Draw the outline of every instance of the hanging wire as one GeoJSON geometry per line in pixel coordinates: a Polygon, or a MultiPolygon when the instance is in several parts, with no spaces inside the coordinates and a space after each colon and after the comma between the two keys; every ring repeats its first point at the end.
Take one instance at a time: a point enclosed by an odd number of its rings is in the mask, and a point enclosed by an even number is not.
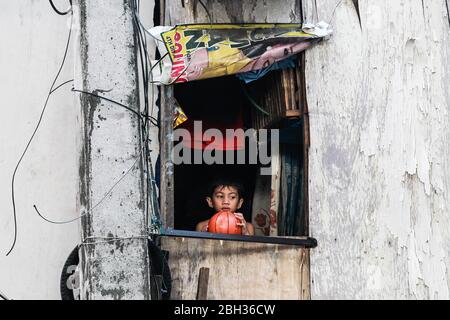
{"type": "MultiPolygon", "coordinates": [[[[335,15],[336,11],[337,8],[342,4],[343,0],[340,0],[336,5],[333,10],[331,16],[331,17],[328,22],[329,25],[331,25],[331,23],[335,15]]],[[[316,9],[317,11],[317,8],[316,9]]]]}
{"type": "Polygon", "coordinates": [[[152,117],[151,119],[148,115],[142,114],[127,106],[119,102],[108,98],[103,96],[98,95],[94,93],[77,89],[73,88],[72,87],[72,91],[89,95],[108,101],[124,108],[138,116],[140,119],[143,118],[148,118],[154,121],[155,126],[158,126],[157,121],[158,120],[152,117]]]}
{"type": "MultiPolygon", "coordinates": [[[[102,203],[106,198],[113,190],[131,171],[134,168],[140,157],[138,157],[131,167],[127,170],[125,174],[119,179],[114,184],[104,195],[93,207],[92,209],[76,218],[70,220],[64,221],[55,221],[45,217],[40,211],[36,205],[32,205],[37,214],[44,220],[50,223],[55,224],[65,224],[73,222],[78,220],[90,213],[102,203]]],[[[147,123],[148,119],[152,120],[152,124],[158,126],[157,120],[154,117],[148,116],[148,102],[146,105],[144,112],[140,113],[129,107],[123,104],[108,98],[89,92],[72,88],[72,91],[90,95],[98,98],[103,99],[118,105],[122,107],[135,114],[141,118],[145,118],[143,122],[147,123]]],[[[68,83],[73,81],[73,79],[65,82],[61,84],[51,91],[52,93],[64,85],[68,83]]],[[[141,157],[147,146],[146,139],[143,144],[143,148],[141,150],[141,157]]],[[[148,138],[148,132],[145,132],[146,138],[148,138]]],[[[145,70],[149,67],[144,67],[145,70]]],[[[146,61],[149,60],[147,56],[146,61]]],[[[144,158],[146,158],[145,153],[144,154],[144,158]]]]}
{"type": "Polygon", "coordinates": [[[203,2],[202,0],[198,0],[200,4],[204,9],[205,10],[208,17],[209,23],[212,24],[212,19],[209,11],[206,6],[203,2]]]}
{"type": "MultiPolygon", "coordinates": [[[[141,22],[139,16],[139,4],[132,0],[132,7],[134,11],[134,21],[136,40],[138,44],[144,90],[144,114],[149,115],[149,105],[148,88],[149,84],[153,82],[153,75],[151,71],[157,64],[152,66],[147,49],[147,45],[146,34],[150,34],[145,28],[141,22]]],[[[147,217],[151,217],[151,222],[152,226],[157,226],[158,230],[160,226],[159,205],[156,193],[157,188],[153,170],[149,145],[149,131],[148,124],[146,121],[143,126],[144,138],[145,155],[147,179],[147,217]],[[150,214],[150,203],[153,210],[150,214]]],[[[152,84],[151,97],[150,101],[152,104],[152,109],[150,117],[153,117],[154,97],[155,96],[154,87],[152,84]]],[[[161,62],[165,56],[160,59],[161,62]]],[[[153,35],[152,38],[156,38],[153,35]]]]}
{"type": "MultiPolygon", "coordinates": [[[[118,105],[137,115],[143,124],[144,137],[143,146],[140,153],[145,152],[145,159],[147,166],[147,175],[150,183],[155,184],[151,162],[148,147],[148,140],[149,132],[147,128],[149,122],[158,127],[157,119],[149,115],[148,90],[148,86],[149,82],[147,76],[149,73],[149,61],[146,38],[142,34],[142,30],[146,30],[142,24],[138,25],[139,19],[138,15],[135,15],[137,25],[138,37],[140,52],[141,66],[143,73],[143,80],[146,86],[144,90],[145,102],[144,112],[140,113],[123,104],[108,98],[89,92],[72,88],[72,91],[90,95],[110,102],[118,105]],[[148,167],[150,162],[150,170],[148,167]]],[[[31,137],[17,164],[12,177],[12,199],[14,218],[14,241],[10,249],[6,255],[10,254],[15,246],[17,239],[17,219],[15,201],[14,184],[17,171],[41,123],[50,97],[56,90],[69,83],[75,81],[72,79],[64,82],[55,87],[55,84],[62,70],[67,56],[72,30],[73,16],[72,7],[67,12],[62,12],[58,10],[50,0],[53,9],[60,15],[65,15],[72,12],[71,25],[62,62],[52,84],[41,112],[39,120],[31,137]]],[[[140,158],[138,156],[134,163],[120,179],[112,186],[92,209],[78,217],[67,221],[54,221],[49,219],[42,215],[36,205],[32,205],[34,209],[41,218],[46,221],[53,224],[64,224],[73,222],[90,213],[101,204],[117,185],[128,175],[138,162],[140,158]]],[[[89,237],[84,239],[82,244],[95,244],[100,242],[86,242],[87,239],[97,239],[108,240],[106,242],[131,239],[148,239],[148,235],[134,237],[89,237]]],[[[154,89],[152,86],[152,104],[154,99],[154,89]]],[[[153,196],[152,199],[155,200],[156,192],[152,192],[153,196]]],[[[1,298],[8,299],[4,295],[0,293],[1,298]]],[[[155,220],[159,222],[159,215],[155,220]]],[[[155,203],[153,203],[154,209],[156,209],[155,203]]],[[[70,1],[71,7],[73,1],[70,1]]],[[[136,8],[136,2],[133,1],[136,8]]]]}
{"type": "MultiPolygon", "coordinates": [[[[314,0],[313,3],[313,18],[312,16],[313,21],[311,22],[316,23],[320,22],[318,14],[318,11],[317,0],[314,0]]],[[[332,12],[330,19],[328,20],[328,24],[330,25],[335,15],[336,9],[342,4],[343,0],[340,0],[335,6],[332,12]]]]}
{"type": "Polygon", "coordinates": [[[107,237],[89,236],[83,239],[80,245],[80,246],[85,245],[95,245],[103,243],[109,243],[117,241],[134,240],[139,239],[143,239],[148,240],[148,235],[143,235],[141,236],[120,237],[107,237]],[[88,242],[89,239],[93,239],[95,241],[88,242]],[[99,239],[103,241],[96,241],[96,239],[99,239]]]}
{"type": "MultiPolygon", "coordinates": [[[[209,23],[211,27],[213,23],[212,18],[212,17],[207,7],[202,0],[198,0],[200,4],[204,9],[208,17],[209,23]]],[[[185,74],[191,63],[193,59],[191,59],[187,65],[181,73],[172,81],[168,84],[166,85],[171,85],[177,82],[180,77],[185,74]]],[[[154,66],[159,66],[162,61],[169,53],[170,52],[166,52],[155,64],[150,70],[153,70],[154,66]]],[[[204,34],[199,40],[197,46],[191,51],[194,52],[190,55],[194,55],[196,51],[199,47],[202,42],[201,39],[206,36],[204,34]]],[[[152,34],[152,37],[161,42],[165,42],[160,39],[155,37],[152,34]]],[[[161,81],[153,81],[153,78],[151,82],[152,83],[161,83],[161,81]]]]}
{"type": "Polygon", "coordinates": [[[144,32],[155,40],[161,42],[162,42],[164,41],[156,37],[148,31],[148,30],[143,24],[140,19],[140,17],[138,13],[137,12],[136,17],[138,22],[144,32]]]}
{"type": "Polygon", "coordinates": [[[4,293],[0,291],[0,298],[4,300],[10,300],[4,293]]]}
{"type": "MultiPolygon", "coordinates": [[[[194,59],[191,59],[184,69],[183,70],[176,78],[166,85],[171,85],[177,82],[186,72],[194,59]]],[[[200,45],[201,44],[203,43],[202,39],[207,36],[205,35],[203,35],[198,41],[198,43],[196,47],[192,50],[192,57],[198,49],[200,45]]],[[[151,81],[151,83],[163,83],[160,81],[151,81]]],[[[156,63],[160,63],[163,58],[162,58],[156,63]]],[[[168,55],[168,51],[167,53],[163,56],[167,56],[168,55]]],[[[152,68],[153,70],[153,67],[152,68]]]]}
{"type": "Polygon", "coordinates": [[[49,219],[42,215],[35,204],[34,203],[33,207],[36,212],[39,216],[41,218],[47,222],[54,224],[66,224],[79,220],[84,214],[78,217],[71,220],[65,221],[60,221],[62,222],[57,221],[53,221],[49,219]]]}
{"type": "Polygon", "coordinates": [[[66,81],[62,83],[55,88],[49,93],[52,94],[60,88],[65,85],[74,81],[74,79],[72,79],[67,81],[66,81]]]}
{"type": "MultiPolygon", "coordinates": [[[[132,1],[132,6],[134,11],[136,36],[137,39],[141,64],[142,77],[144,89],[144,113],[148,115],[149,110],[148,87],[151,84],[151,95],[150,102],[152,105],[151,117],[153,115],[154,99],[155,95],[153,82],[153,75],[152,71],[155,67],[160,65],[161,61],[167,56],[168,52],[162,56],[156,64],[152,65],[148,55],[146,35],[150,35],[154,39],[161,40],[156,38],[146,30],[139,18],[139,2],[132,1]],[[142,63],[144,59],[146,63],[142,63]],[[141,29],[145,30],[143,33],[141,29]]],[[[152,229],[156,229],[158,233],[162,225],[159,212],[159,204],[156,193],[157,187],[154,175],[149,145],[149,131],[148,124],[146,121],[143,126],[145,151],[146,153],[145,159],[146,163],[147,183],[147,219],[151,218],[150,224],[152,229]],[[150,204],[152,209],[150,213],[150,204]]],[[[165,282],[163,276],[162,284],[163,288],[159,288],[161,292],[166,293],[168,286],[165,282]]],[[[165,271],[163,262],[162,271],[163,275],[165,271]]],[[[152,241],[150,238],[148,241],[152,241]]]]}
{"type": "MultiPolygon", "coordinates": [[[[146,49],[146,38],[142,36],[142,28],[140,28],[138,17],[138,11],[139,5],[136,1],[132,1],[133,19],[134,32],[135,40],[138,46],[140,63],[141,67],[142,77],[144,93],[144,110],[143,114],[148,115],[149,104],[148,99],[148,80],[147,76],[148,64],[148,55],[146,49]]],[[[147,128],[148,124],[147,119],[140,125],[142,126],[143,138],[142,145],[144,153],[143,158],[144,162],[143,164],[146,170],[146,186],[145,195],[146,193],[145,202],[146,224],[148,223],[149,211],[148,168],[148,163],[147,159],[149,151],[148,148],[148,137],[149,133],[147,128]]]]}
{"type": "Polygon", "coordinates": [[[67,14],[72,12],[72,0],[69,0],[69,4],[70,4],[69,8],[64,12],[58,10],[56,6],[54,4],[52,0],[49,0],[51,6],[55,12],[59,15],[67,15],[67,14]]]}
{"type": "MultiPolygon", "coordinates": [[[[47,218],[43,215],[41,213],[35,204],[33,207],[37,214],[44,220],[50,223],[55,224],[67,224],[76,221],[89,214],[92,214],[95,209],[106,199],[115,188],[132,170],[138,162],[138,161],[140,159],[139,155],[131,167],[112,185],[104,195],[91,209],[77,217],[73,219],[64,221],[57,221],[47,218]]],[[[142,151],[141,149],[141,153],[142,155],[142,151]]]]}
{"type": "MultiPolygon", "coordinates": [[[[17,223],[17,216],[15,198],[15,180],[16,174],[22,161],[30,146],[39,128],[46,110],[49,99],[51,95],[57,88],[54,90],[55,83],[59,77],[65,63],[67,55],[72,32],[73,14],[71,14],[71,20],[70,27],[65,47],[62,61],[55,77],[53,81],[47,96],[40,115],[38,121],[32,134],[28,142],[17,163],[12,176],[11,181],[11,196],[13,209],[14,227],[14,239],[11,247],[5,256],[7,256],[11,253],[15,246],[17,239],[18,228],[17,223]]],[[[62,86],[60,85],[58,88],[62,86]]],[[[72,12],[72,10],[69,11],[72,12]]]]}
{"type": "MultiPolygon", "coordinates": [[[[151,66],[147,50],[147,44],[145,34],[151,35],[144,27],[140,21],[139,16],[135,15],[137,29],[137,37],[139,45],[140,53],[141,68],[143,72],[144,92],[144,111],[140,113],[125,105],[111,99],[89,92],[72,88],[72,91],[97,97],[118,105],[137,115],[143,125],[143,147],[140,153],[145,152],[144,158],[146,162],[147,170],[147,177],[148,184],[152,186],[147,193],[152,195],[153,202],[152,206],[157,215],[156,217],[152,216],[152,223],[160,223],[159,216],[159,211],[156,196],[156,184],[153,173],[153,168],[151,164],[150,151],[148,147],[149,139],[149,132],[148,127],[149,123],[158,126],[158,121],[153,116],[149,115],[148,86],[150,82],[148,76],[152,77],[151,71],[156,66],[151,66]],[[141,33],[144,29],[144,34],[141,33]]],[[[14,193],[14,181],[16,172],[38,129],[43,117],[50,95],[63,86],[73,81],[73,79],[66,81],[55,87],[55,84],[59,76],[65,61],[66,57],[72,29],[72,21],[63,61],[60,68],[53,82],[48,95],[35,130],[20,159],[13,174],[12,183],[12,194],[15,228],[15,233],[14,242],[10,250],[7,255],[11,253],[15,245],[17,237],[17,224],[14,193]]],[[[128,175],[138,162],[140,158],[138,156],[134,163],[127,171],[105,194],[96,205],[86,213],[74,219],[67,221],[52,221],[41,214],[36,205],[33,205],[34,209],[41,218],[46,221],[53,224],[64,224],[73,222],[90,213],[101,204],[117,185],[128,175]]],[[[95,245],[95,244],[137,239],[150,239],[148,235],[125,237],[88,237],[82,240],[81,245],[95,245]]],[[[59,11],[54,5],[52,1],[49,1],[53,8],[59,15],[65,15],[72,12],[72,8],[66,12],[59,11]]],[[[163,280],[163,287],[160,291],[167,292],[168,285],[163,280]]],[[[133,0],[135,13],[137,13],[138,4],[133,0]]],[[[151,102],[153,105],[154,97],[154,86],[152,86],[152,95],[151,102]]],[[[6,296],[0,292],[0,297],[7,300],[6,296]]],[[[164,263],[162,267],[164,274],[164,263]]],[[[70,1],[71,6],[73,1],[70,1]]]]}
{"type": "Polygon", "coordinates": [[[252,105],[253,107],[262,113],[267,116],[270,116],[270,113],[263,109],[254,99],[247,91],[245,87],[241,82],[240,84],[240,88],[241,86],[242,91],[248,100],[252,105]]]}

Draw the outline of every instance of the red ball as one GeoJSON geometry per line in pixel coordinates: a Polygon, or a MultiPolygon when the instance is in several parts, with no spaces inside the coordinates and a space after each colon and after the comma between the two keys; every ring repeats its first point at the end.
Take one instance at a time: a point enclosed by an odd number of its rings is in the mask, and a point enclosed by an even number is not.
{"type": "Polygon", "coordinates": [[[242,226],[237,225],[240,221],[234,214],[228,211],[220,211],[210,218],[208,225],[208,232],[214,233],[229,234],[242,234],[242,226]]]}

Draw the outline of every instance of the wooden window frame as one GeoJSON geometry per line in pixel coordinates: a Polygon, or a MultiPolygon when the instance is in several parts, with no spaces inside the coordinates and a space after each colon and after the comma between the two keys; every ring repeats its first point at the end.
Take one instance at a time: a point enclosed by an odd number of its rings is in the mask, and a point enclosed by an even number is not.
{"type": "MultiPolygon", "coordinates": [[[[173,115],[171,106],[169,102],[174,98],[174,89],[173,85],[165,86],[161,86],[160,97],[160,201],[161,226],[158,231],[161,236],[194,238],[224,240],[239,241],[261,243],[283,244],[301,246],[307,248],[313,248],[317,246],[317,240],[313,238],[309,237],[309,209],[308,176],[309,126],[308,110],[306,98],[305,72],[304,68],[305,56],[302,52],[299,58],[301,62],[301,72],[299,94],[299,109],[293,110],[286,110],[285,116],[303,117],[303,133],[304,139],[303,148],[304,178],[302,182],[302,192],[304,193],[303,214],[306,235],[301,237],[273,236],[260,236],[226,235],[174,229],[174,164],[171,159],[171,155],[173,150],[173,115]]],[[[165,20],[166,0],[158,0],[160,23],[164,24],[165,20]]]]}
{"type": "MultiPolygon", "coordinates": [[[[160,205],[161,221],[162,225],[158,234],[162,236],[222,240],[260,243],[279,244],[299,246],[307,248],[313,248],[317,246],[317,240],[308,236],[297,237],[277,236],[261,236],[229,235],[192,231],[174,229],[174,171],[175,167],[171,156],[173,149],[173,142],[172,138],[173,134],[173,107],[170,102],[174,97],[174,86],[162,86],[161,92],[160,117],[161,121],[160,132],[160,170],[161,174],[160,185],[160,205]]],[[[304,110],[293,110],[294,115],[297,116],[302,113],[305,114],[304,110]]],[[[303,182],[302,191],[305,191],[305,186],[306,176],[303,182]]],[[[307,193],[304,198],[307,199],[307,193]]]]}

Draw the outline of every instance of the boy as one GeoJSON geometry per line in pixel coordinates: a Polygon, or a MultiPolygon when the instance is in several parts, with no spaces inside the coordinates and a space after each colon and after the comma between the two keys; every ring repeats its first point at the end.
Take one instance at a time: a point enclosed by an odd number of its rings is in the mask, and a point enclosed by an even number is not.
{"type": "MultiPolygon", "coordinates": [[[[209,194],[206,198],[209,207],[213,208],[216,213],[220,211],[231,211],[241,223],[236,224],[242,227],[242,235],[254,235],[254,228],[252,224],[246,221],[242,213],[237,212],[241,207],[244,200],[243,197],[243,187],[238,183],[223,181],[216,181],[211,186],[209,194]]],[[[198,223],[196,227],[196,231],[207,232],[208,228],[209,219],[198,223]]]]}

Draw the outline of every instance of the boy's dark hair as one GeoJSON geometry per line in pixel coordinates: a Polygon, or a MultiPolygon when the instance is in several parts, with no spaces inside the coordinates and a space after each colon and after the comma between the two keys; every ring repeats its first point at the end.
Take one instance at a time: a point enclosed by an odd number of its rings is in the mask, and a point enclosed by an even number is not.
{"type": "Polygon", "coordinates": [[[245,191],[244,186],[240,182],[228,179],[216,179],[211,182],[209,186],[207,191],[207,195],[208,197],[212,197],[216,188],[221,186],[224,187],[234,187],[237,191],[239,199],[240,198],[244,198],[245,191]]]}

